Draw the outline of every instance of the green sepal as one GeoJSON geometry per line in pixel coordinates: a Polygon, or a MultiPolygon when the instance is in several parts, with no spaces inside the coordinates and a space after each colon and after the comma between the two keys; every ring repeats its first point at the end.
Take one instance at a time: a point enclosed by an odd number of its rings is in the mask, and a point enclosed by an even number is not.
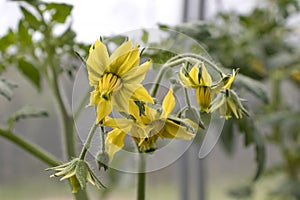
{"type": "Polygon", "coordinates": [[[81,189],[85,189],[87,180],[87,177],[89,172],[89,168],[87,164],[84,160],[78,160],[78,162],[76,164],[75,174],[78,181],[81,187],[81,189]]]}

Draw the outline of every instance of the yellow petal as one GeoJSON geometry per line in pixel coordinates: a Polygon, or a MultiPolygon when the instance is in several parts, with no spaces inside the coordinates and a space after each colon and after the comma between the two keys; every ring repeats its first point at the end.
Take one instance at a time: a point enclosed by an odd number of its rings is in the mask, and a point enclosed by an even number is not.
{"type": "Polygon", "coordinates": [[[195,64],[192,68],[189,74],[190,78],[191,78],[193,83],[199,84],[200,82],[199,77],[199,73],[198,64],[195,64]]]}
{"type": "Polygon", "coordinates": [[[163,112],[161,118],[166,119],[171,113],[175,105],[175,99],[173,95],[173,91],[172,88],[170,88],[167,94],[164,99],[162,104],[163,112]]]}
{"type": "Polygon", "coordinates": [[[133,100],[130,100],[129,105],[129,112],[137,121],[141,122],[141,119],[139,107],[137,106],[133,100]]]}
{"type": "Polygon", "coordinates": [[[144,124],[149,124],[154,121],[157,120],[159,120],[161,117],[161,115],[157,110],[150,107],[146,105],[145,108],[145,110],[146,116],[143,116],[141,117],[144,124]]]}
{"type": "Polygon", "coordinates": [[[78,191],[78,187],[79,189],[80,185],[75,175],[69,178],[70,182],[70,183],[72,187],[72,193],[77,193],[78,191]]]}
{"type": "Polygon", "coordinates": [[[202,112],[209,112],[209,110],[208,109],[211,103],[211,95],[210,88],[205,86],[201,86],[197,88],[196,89],[196,94],[197,100],[202,112]]]}
{"type": "Polygon", "coordinates": [[[100,95],[99,90],[96,89],[90,93],[90,101],[89,105],[91,106],[95,106],[98,105],[98,104],[100,100],[100,95]]]}
{"type": "Polygon", "coordinates": [[[233,69],[232,75],[228,78],[227,82],[223,87],[223,89],[230,89],[231,86],[234,80],[236,75],[236,71],[234,70],[233,69]]]}
{"type": "Polygon", "coordinates": [[[123,88],[113,93],[112,98],[112,103],[114,108],[119,112],[123,112],[128,113],[129,111],[129,101],[133,94],[132,93],[132,92],[127,90],[126,88],[122,87],[123,88]]]}
{"type": "Polygon", "coordinates": [[[130,84],[130,85],[128,84],[127,86],[129,90],[134,91],[133,93],[133,97],[135,100],[151,103],[153,104],[154,102],[152,98],[146,89],[140,84],[135,84],[137,85],[130,84]]]}
{"type": "Polygon", "coordinates": [[[130,131],[131,136],[137,138],[135,139],[140,139],[140,141],[148,137],[148,132],[149,126],[143,126],[135,124],[134,125],[133,127],[132,125],[132,129],[130,131]]]}
{"type": "Polygon", "coordinates": [[[126,42],[125,42],[113,52],[109,59],[109,63],[111,63],[116,59],[121,56],[129,52],[132,48],[132,41],[130,40],[126,42]]]}
{"type": "Polygon", "coordinates": [[[184,127],[177,124],[170,120],[166,120],[164,128],[164,131],[160,133],[161,137],[164,138],[172,138],[186,140],[192,139],[195,135],[186,130],[188,129],[184,127]]]}
{"type": "Polygon", "coordinates": [[[110,161],[111,160],[112,160],[115,153],[122,149],[124,145],[124,141],[126,134],[125,132],[119,129],[115,129],[108,133],[106,140],[105,145],[107,149],[106,149],[108,153],[110,161]]]}
{"type": "Polygon", "coordinates": [[[202,62],[202,74],[200,82],[200,85],[205,86],[209,86],[209,88],[212,84],[212,81],[211,77],[206,68],[204,64],[202,62]]]}
{"type": "Polygon", "coordinates": [[[90,84],[94,86],[97,85],[104,71],[108,64],[108,62],[109,56],[105,45],[98,40],[97,40],[95,44],[94,45],[94,49],[92,50],[90,50],[90,52],[89,56],[87,60],[87,67],[90,84]]]}
{"type": "Polygon", "coordinates": [[[110,100],[101,99],[98,105],[97,106],[97,123],[98,123],[111,113],[112,109],[112,105],[110,100]]]}
{"type": "Polygon", "coordinates": [[[189,78],[185,76],[183,72],[184,68],[182,66],[179,72],[180,80],[184,86],[189,87],[193,87],[194,85],[189,78]]]}
{"type": "Polygon", "coordinates": [[[129,119],[121,118],[106,118],[103,124],[104,126],[108,126],[113,128],[117,128],[123,130],[124,132],[128,132],[130,129],[133,123],[133,120],[129,119]]]}
{"type": "Polygon", "coordinates": [[[144,80],[146,73],[149,69],[152,63],[151,61],[144,62],[141,66],[132,68],[132,69],[125,74],[123,75],[122,80],[124,80],[125,83],[134,84],[138,84],[142,82],[144,80]]]}
{"type": "Polygon", "coordinates": [[[131,69],[134,67],[138,66],[138,65],[140,61],[139,56],[139,52],[137,48],[135,49],[134,49],[125,53],[117,58],[112,62],[109,65],[106,71],[117,75],[120,77],[121,77],[131,69]]]}

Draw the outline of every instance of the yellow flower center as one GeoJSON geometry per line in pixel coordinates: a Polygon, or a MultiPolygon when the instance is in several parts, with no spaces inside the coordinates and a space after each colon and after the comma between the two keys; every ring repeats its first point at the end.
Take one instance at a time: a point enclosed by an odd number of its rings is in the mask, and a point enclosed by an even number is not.
{"type": "Polygon", "coordinates": [[[122,83],[121,79],[117,76],[111,73],[107,73],[103,75],[103,76],[99,82],[99,86],[100,96],[105,99],[108,100],[109,100],[113,92],[118,90],[122,87],[122,83]]]}

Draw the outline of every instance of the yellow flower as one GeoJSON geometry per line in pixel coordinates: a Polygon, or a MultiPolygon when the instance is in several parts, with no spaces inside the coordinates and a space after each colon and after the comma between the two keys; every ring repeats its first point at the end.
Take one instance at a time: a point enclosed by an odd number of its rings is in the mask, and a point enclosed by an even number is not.
{"type": "Polygon", "coordinates": [[[211,85],[212,87],[212,80],[210,75],[206,69],[205,65],[202,62],[202,65],[199,69],[199,64],[195,64],[192,68],[190,72],[187,72],[185,67],[182,67],[179,74],[181,81],[185,87],[191,88],[195,88],[196,90],[196,95],[198,103],[202,112],[208,112],[208,108],[212,100],[211,85]]]}
{"type": "Polygon", "coordinates": [[[93,185],[98,188],[102,187],[106,188],[105,187],[96,176],[89,167],[87,163],[83,160],[78,159],[80,158],[76,158],[71,161],[67,163],[60,165],[56,167],[45,169],[48,170],[52,170],[57,171],[57,172],[49,177],[53,177],[64,176],[59,180],[63,181],[61,180],[69,179],[72,187],[72,193],[77,193],[80,186],[81,189],[85,189],[86,185],[86,182],[90,182],[93,185]]]}
{"type": "Polygon", "coordinates": [[[87,62],[88,77],[90,85],[94,87],[94,91],[91,92],[90,99],[90,106],[97,106],[97,122],[99,122],[111,113],[113,107],[120,112],[128,112],[129,104],[129,99],[133,98],[141,101],[153,103],[153,100],[144,87],[140,84],[143,80],[147,72],[151,65],[151,61],[148,61],[139,66],[140,62],[140,56],[137,44],[132,48],[132,42],[130,41],[125,42],[109,56],[106,46],[101,41],[97,40],[94,45],[90,48],[89,55],[87,62]]]}
{"type": "Polygon", "coordinates": [[[148,152],[153,151],[157,148],[156,146],[156,142],[158,138],[172,138],[186,140],[192,139],[195,135],[195,125],[191,122],[182,120],[182,119],[170,117],[170,115],[175,105],[175,99],[173,95],[172,89],[170,89],[165,98],[163,102],[161,111],[143,104],[144,110],[142,113],[140,107],[134,101],[130,101],[130,113],[133,119],[115,119],[111,118],[105,120],[103,125],[108,126],[114,128],[110,133],[109,131],[106,141],[106,146],[110,159],[111,160],[116,152],[123,148],[124,144],[124,139],[128,131],[131,136],[137,144],[140,152],[148,152]]]}
{"type": "Polygon", "coordinates": [[[209,109],[210,112],[214,112],[215,110],[219,109],[219,110],[221,117],[225,117],[227,121],[227,119],[231,118],[231,114],[232,112],[237,119],[244,117],[243,116],[243,114],[249,116],[248,112],[243,106],[241,102],[244,100],[242,99],[240,99],[234,91],[229,89],[226,89],[225,92],[223,92],[219,93],[215,99],[213,101],[209,109]]]}
{"type": "Polygon", "coordinates": [[[212,88],[212,92],[215,94],[216,94],[224,90],[229,89],[230,89],[233,82],[234,81],[239,69],[235,70],[236,69],[233,69],[231,74],[223,75],[223,78],[220,80],[221,81],[217,83],[210,88],[212,88]]]}

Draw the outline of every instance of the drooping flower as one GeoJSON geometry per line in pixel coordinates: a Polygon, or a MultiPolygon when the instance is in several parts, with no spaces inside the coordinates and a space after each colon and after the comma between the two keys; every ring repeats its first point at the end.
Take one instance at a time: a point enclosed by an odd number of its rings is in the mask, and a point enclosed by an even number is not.
{"type": "Polygon", "coordinates": [[[221,117],[225,117],[226,120],[230,118],[231,118],[231,114],[232,112],[237,119],[244,117],[242,116],[245,115],[249,116],[248,111],[243,107],[242,103],[243,99],[240,99],[236,93],[232,90],[230,89],[226,89],[226,90],[218,94],[216,98],[213,101],[209,109],[210,112],[214,112],[215,110],[219,109],[219,110],[221,117]]]}
{"type": "Polygon", "coordinates": [[[227,75],[224,74],[221,80],[217,83],[212,86],[212,91],[214,94],[218,94],[218,93],[227,89],[230,89],[233,82],[234,81],[239,69],[235,70],[236,69],[233,69],[231,74],[227,74],[227,75]]]}
{"type": "Polygon", "coordinates": [[[195,131],[196,126],[192,122],[183,120],[178,118],[172,117],[170,115],[175,105],[175,99],[173,95],[172,89],[170,89],[165,98],[163,102],[161,111],[153,108],[145,104],[142,113],[140,107],[133,101],[130,102],[130,113],[133,119],[117,119],[109,118],[104,121],[103,125],[108,126],[114,128],[110,133],[109,131],[106,141],[106,146],[110,159],[111,160],[116,152],[123,148],[124,144],[124,139],[127,133],[130,132],[130,135],[134,140],[138,146],[140,152],[150,152],[156,150],[156,142],[158,138],[163,138],[188,140],[191,139],[195,136],[196,129],[195,131]]]}
{"type": "Polygon", "coordinates": [[[202,112],[208,112],[208,108],[212,100],[211,88],[212,84],[212,79],[205,66],[203,62],[201,66],[199,69],[199,64],[195,64],[190,71],[189,73],[184,66],[180,70],[180,74],[179,72],[180,79],[184,86],[190,88],[194,88],[196,91],[196,95],[198,103],[202,112]]]}
{"type": "Polygon", "coordinates": [[[102,187],[105,188],[105,187],[96,176],[89,167],[87,163],[83,160],[78,159],[80,158],[76,158],[71,161],[67,163],[51,168],[45,169],[48,170],[53,170],[57,172],[49,177],[53,177],[64,176],[59,180],[63,181],[61,180],[69,179],[72,187],[72,193],[77,193],[79,188],[84,189],[85,189],[87,181],[88,182],[89,182],[93,185],[98,188],[102,187]]]}
{"type": "Polygon", "coordinates": [[[99,122],[111,113],[113,107],[120,112],[128,112],[129,104],[129,99],[136,99],[141,101],[153,103],[153,100],[146,90],[141,84],[147,72],[151,65],[151,61],[148,61],[139,66],[140,62],[140,56],[137,44],[133,46],[131,41],[125,42],[109,56],[106,46],[101,41],[97,40],[94,45],[90,48],[89,55],[87,62],[88,77],[90,85],[94,87],[94,91],[91,92],[90,99],[90,106],[97,106],[97,122],[99,122]]]}

